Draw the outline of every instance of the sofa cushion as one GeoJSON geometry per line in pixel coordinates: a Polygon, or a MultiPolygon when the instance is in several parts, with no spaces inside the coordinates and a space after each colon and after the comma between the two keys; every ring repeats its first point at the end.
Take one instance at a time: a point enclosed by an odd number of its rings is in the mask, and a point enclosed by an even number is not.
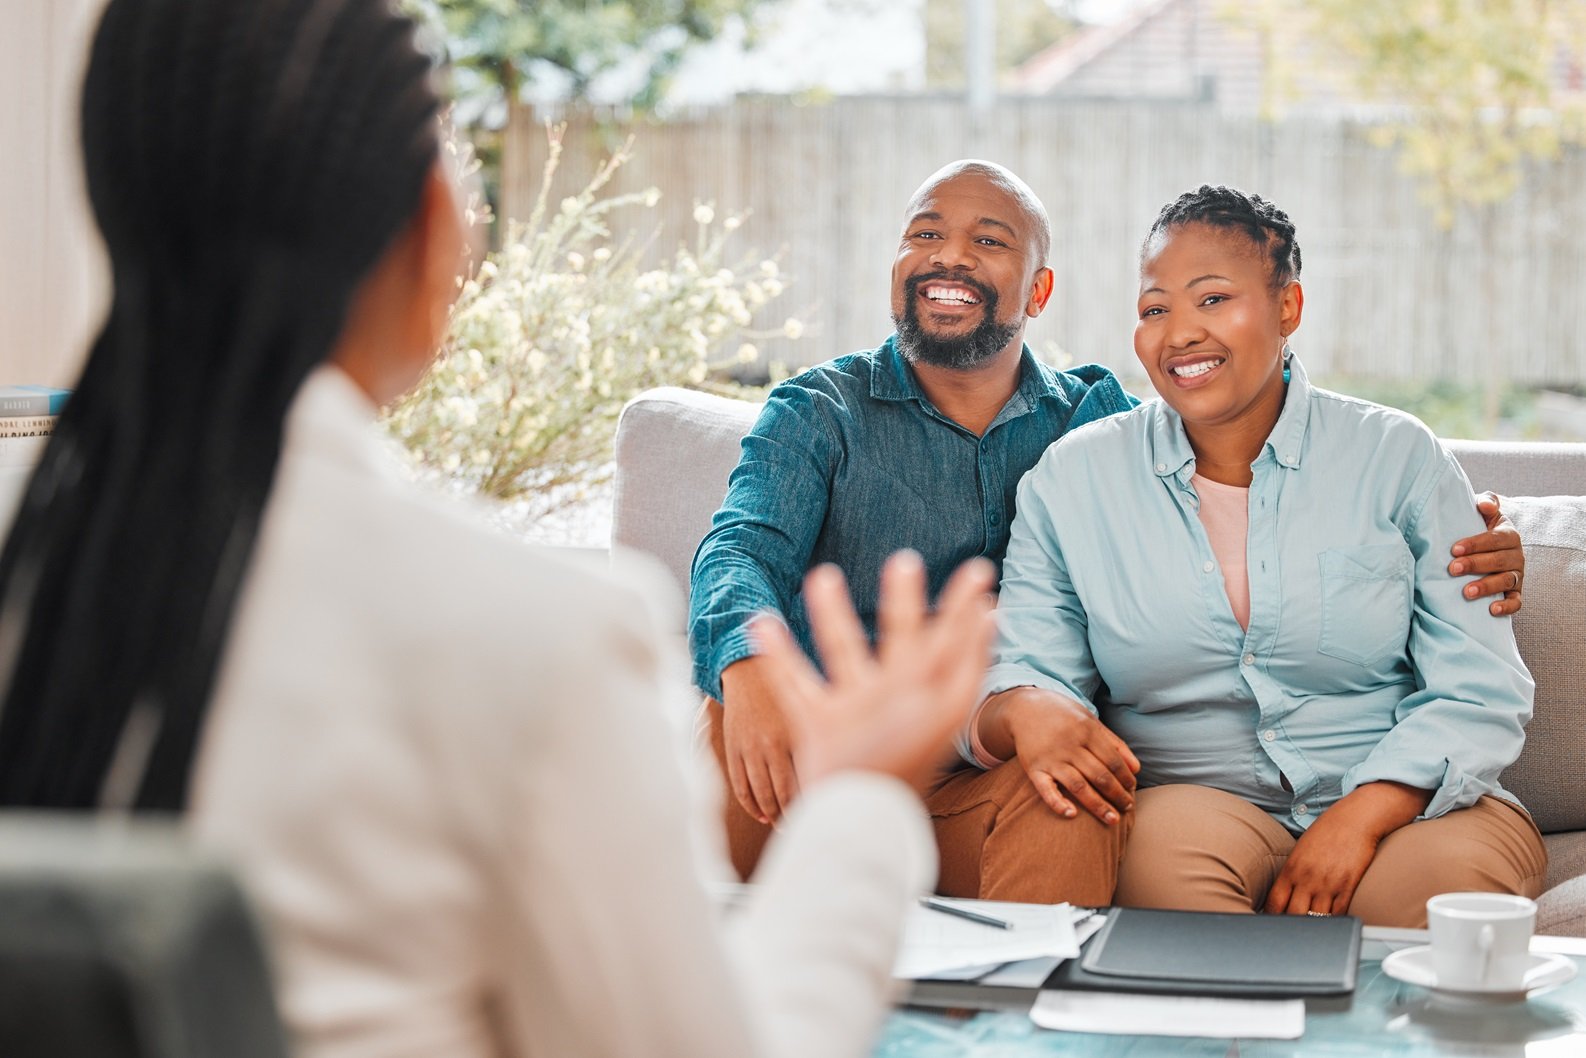
{"type": "Polygon", "coordinates": [[[1582,937],[1586,937],[1586,877],[1575,877],[1557,888],[1547,891],[1539,898],[1535,932],[1543,934],[1582,937]]]}
{"type": "Polygon", "coordinates": [[[1503,785],[1519,797],[1544,833],[1586,829],[1586,496],[1508,497],[1503,498],[1504,509],[1520,533],[1527,557],[1522,611],[1514,618],[1515,635],[1522,655],[1536,682],[1536,704],[1522,756],[1502,776],[1503,785]]]}
{"type": "Polygon", "coordinates": [[[1574,877],[1586,875],[1586,831],[1570,831],[1543,835],[1543,841],[1548,857],[1547,870],[1544,879],[1544,892],[1559,885],[1574,877]]]}

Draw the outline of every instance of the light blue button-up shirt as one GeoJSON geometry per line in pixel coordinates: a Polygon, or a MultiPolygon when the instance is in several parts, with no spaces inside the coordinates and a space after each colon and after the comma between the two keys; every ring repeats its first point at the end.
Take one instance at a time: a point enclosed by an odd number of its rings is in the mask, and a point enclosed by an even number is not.
{"type": "Polygon", "coordinates": [[[1142,786],[1189,782],[1222,789],[1256,803],[1292,831],[1303,831],[1328,807],[1363,783],[1386,779],[1433,791],[1426,818],[1470,805],[1487,793],[1517,800],[1498,785],[1499,773],[1520,754],[1534,686],[1518,654],[1510,622],[1462,598],[1463,581],[1445,572],[1452,542],[1483,530],[1465,473],[1422,424],[1401,412],[1311,387],[1296,359],[1281,416],[1252,467],[1247,552],[1251,609],[1247,631],[1232,612],[1191,484],[1195,458],[1179,416],[1161,400],[1078,429],[1053,445],[1020,484],[999,602],[999,642],[987,692],[1034,684],[1070,696],[1095,711],[1140,757],[1142,786]]]}

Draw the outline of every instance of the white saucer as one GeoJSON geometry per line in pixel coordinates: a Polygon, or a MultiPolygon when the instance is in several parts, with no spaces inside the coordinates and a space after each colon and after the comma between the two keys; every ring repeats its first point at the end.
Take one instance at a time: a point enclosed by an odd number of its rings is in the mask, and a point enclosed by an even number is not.
{"type": "Polygon", "coordinates": [[[1505,1004],[1518,1002],[1567,982],[1576,976],[1577,968],[1573,960],[1564,955],[1531,953],[1529,966],[1520,989],[1468,988],[1455,989],[1438,987],[1432,961],[1430,946],[1420,946],[1392,952],[1381,963],[1384,972],[1398,980],[1426,988],[1439,998],[1465,1004],[1505,1004]]]}

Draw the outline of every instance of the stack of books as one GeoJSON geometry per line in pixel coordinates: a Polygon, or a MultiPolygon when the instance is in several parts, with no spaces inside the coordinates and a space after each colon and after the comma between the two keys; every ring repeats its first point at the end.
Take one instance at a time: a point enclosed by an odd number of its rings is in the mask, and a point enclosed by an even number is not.
{"type": "Polygon", "coordinates": [[[2,385],[0,389],[0,466],[30,467],[37,463],[69,394],[67,390],[31,385],[2,385]]]}

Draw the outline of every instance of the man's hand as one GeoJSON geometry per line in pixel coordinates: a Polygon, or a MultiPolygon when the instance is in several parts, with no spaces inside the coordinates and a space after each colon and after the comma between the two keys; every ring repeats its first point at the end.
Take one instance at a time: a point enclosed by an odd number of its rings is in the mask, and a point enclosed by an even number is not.
{"type": "Polygon", "coordinates": [[[1270,889],[1264,909],[1267,913],[1306,914],[1312,912],[1325,915],[1346,913],[1359,884],[1370,865],[1383,838],[1415,819],[1430,800],[1431,792],[1391,782],[1374,782],[1361,786],[1325,811],[1298,840],[1284,867],[1270,889]]]}
{"type": "Polygon", "coordinates": [[[1455,558],[1447,568],[1451,576],[1473,575],[1479,577],[1464,588],[1465,598],[1470,599],[1501,595],[1488,606],[1494,616],[1512,615],[1521,609],[1525,560],[1518,532],[1500,509],[1500,498],[1490,491],[1477,496],[1477,508],[1486,522],[1487,530],[1481,534],[1455,542],[1451,550],[1455,558]]]}
{"type": "Polygon", "coordinates": [[[958,569],[939,595],[935,617],[927,616],[925,567],[917,554],[906,551],[894,554],[883,569],[878,612],[879,650],[873,652],[851,603],[843,576],[834,566],[817,567],[805,580],[803,597],[827,677],[822,680],[779,620],[764,617],[754,625],[767,675],[781,691],[786,718],[793,733],[799,776],[811,786],[826,775],[851,768],[892,774],[919,789],[934,775],[953,733],[962,726],[976,702],[978,689],[989,661],[994,629],[990,592],[995,583],[995,569],[987,560],[971,560],[958,569]]]}
{"type": "Polygon", "coordinates": [[[763,824],[775,823],[791,804],[799,788],[793,759],[792,737],[778,697],[774,666],[759,656],[745,658],[725,668],[722,674],[723,700],[722,730],[729,783],[733,795],[749,815],[763,824]]]}
{"type": "Polygon", "coordinates": [[[1105,824],[1117,825],[1123,812],[1131,808],[1140,763],[1126,744],[1077,702],[1049,690],[1033,687],[1019,687],[994,695],[981,713],[979,733],[982,744],[1003,760],[1016,755],[1041,798],[1057,813],[1070,819],[1076,816],[1075,800],[1105,824]]]}

